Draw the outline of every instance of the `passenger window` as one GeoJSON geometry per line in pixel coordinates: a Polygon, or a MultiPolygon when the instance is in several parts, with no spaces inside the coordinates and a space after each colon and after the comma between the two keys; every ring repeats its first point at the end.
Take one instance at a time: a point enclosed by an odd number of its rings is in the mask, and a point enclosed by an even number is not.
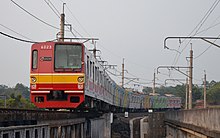
{"type": "Polygon", "coordinates": [[[90,72],[90,68],[89,61],[89,56],[87,56],[87,75],[89,78],[90,74],[89,76],[90,72]]]}
{"type": "Polygon", "coordinates": [[[90,77],[92,80],[92,62],[90,60],[90,77]]]}
{"type": "Polygon", "coordinates": [[[32,69],[37,69],[38,59],[38,51],[37,50],[33,50],[32,55],[32,69]]]}

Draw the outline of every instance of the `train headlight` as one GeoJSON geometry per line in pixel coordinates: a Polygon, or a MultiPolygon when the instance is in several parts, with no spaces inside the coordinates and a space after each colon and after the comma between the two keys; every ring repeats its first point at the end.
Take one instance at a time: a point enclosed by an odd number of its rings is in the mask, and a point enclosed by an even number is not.
{"type": "Polygon", "coordinates": [[[32,83],[36,83],[37,80],[36,77],[31,77],[31,81],[32,83]]]}
{"type": "Polygon", "coordinates": [[[83,76],[79,76],[81,77],[77,77],[79,78],[77,79],[79,83],[83,83],[84,81],[84,77],[83,76]]]}

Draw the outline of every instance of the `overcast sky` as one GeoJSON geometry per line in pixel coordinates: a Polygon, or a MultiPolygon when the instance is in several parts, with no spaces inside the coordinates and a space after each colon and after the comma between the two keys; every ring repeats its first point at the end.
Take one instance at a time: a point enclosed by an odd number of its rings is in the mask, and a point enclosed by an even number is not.
{"type": "MultiPolygon", "coordinates": [[[[92,37],[99,38],[97,44],[97,48],[101,50],[101,56],[103,60],[107,60],[109,64],[113,64],[118,65],[116,69],[121,72],[122,59],[125,58],[125,69],[127,70],[126,77],[139,78],[140,83],[150,83],[148,84],[141,84],[145,86],[152,86],[153,72],[160,66],[188,66],[186,58],[189,56],[190,45],[186,45],[188,41],[181,39],[181,46],[178,40],[168,40],[167,46],[172,49],[178,50],[181,54],[172,50],[163,49],[163,42],[166,37],[171,36],[189,36],[192,31],[192,35],[196,33],[196,36],[209,36],[218,37],[220,30],[220,4],[217,5],[216,0],[123,0],[48,0],[13,0],[29,12],[45,22],[58,28],[60,23],[58,16],[54,13],[50,7],[55,7],[59,12],[62,11],[62,2],[66,2],[65,12],[67,22],[72,24],[73,28],[84,37],[92,37]],[[217,6],[209,11],[213,4],[217,6]],[[205,16],[207,12],[209,16],[205,16]],[[206,20],[202,20],[204,16],[206,20]]],[[[34,18],[25,12],[9,0],[2,0],[0,6],[0,31],[19,38],[37,41],[45,41],[55,39],[59,30],[45,24],[34,18]],[[13,32],[7,28],[11,29],[19,34],[13,32]]],[[[14,40],[1,35],[0,38],[1,43],[0,58],[1,67],[0,68],[0,84],[12,86],[19,82],[29,86],[30,58],[30,52],[31,44],[14,40]]],[[[192,40],[193,53],[195,58],[193,62],[193,75],[195,84],[201,84],[204,72],[206,70],[208,81],[214,80],[220,82],[220,67],[219,63],[220,55],[220,49],[214,46],[209,47],[209,44],[201,40],[192,40]],[[204,51],[209,48],[205,53],[204,51]]],[[[160,69],[160,73],[156,74],[158,83],[164,84],[165,79],[175,78],[182,79],[187,77],[174,70],[160,69]]],[[[66,33],[66,37],[73,37],[72,33],[66,33]]],[[[119,84],[120,78],[112,76],[119,84]]],[[[108,70],[114,73],[119,73],[114,70],[108,70]]],[[[92,48],[92,46],[87,45],[88,50],[92,48]]],[[[73,31],[78,37],[80,35],[73,31]]],[[[215,42],[220,44],[220,40],[215,42]]],[[[135,84],[131,82],[130,86],[135,84]]]]}

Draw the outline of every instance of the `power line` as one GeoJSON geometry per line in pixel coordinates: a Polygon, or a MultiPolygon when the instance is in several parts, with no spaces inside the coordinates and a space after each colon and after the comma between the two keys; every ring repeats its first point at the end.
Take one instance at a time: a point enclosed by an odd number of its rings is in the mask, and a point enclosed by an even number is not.
{"type": "Polygon", "coordinates": [[[198,33],[199,30],[208,18],[210,15],[212,13],[220,1],[220,0],[216,0],[213,4],[209,11],[206,13],[207,16],[206,17],[204,16],[205,18],[203,18],[204,20],[201,23],[198,29],[196,30],[196,32],[194,33],[194,37],[198,33]],[[217,3],[216,2],[217,2],[217,3]],[[215,4],[216,3],[216,4],[215,4]]]}
{"type": "Polygon", "coordinates": [[[76,17],[75,15],[74,17],[74,15],[67,5],[66,6],[68,10],[71,14],[73,17],[77,22],[86,34],[91,37],[91,36],[88,32],[79,21],[76,17]]]}
{"type": "Polygon", "coordinates": [[[127,73],[133,77],[135,77],[142,80],[149,81],[151,81],[143,78],[141,78],[132,74],[128,72],[127,73]]]}
{"type": "Polygon", "coordinates": [[[24,11],[28,14],[30,15],[39,21],[55,29],[59,30],[60,29],[44,21],[31,13],[18,4],[12,0],[10,1],[12,2],[18,7],[24,11]]]}
{"type": "MultiPolygon", "coordinates": [[[[198,28],[194,34],[192,36],[198,35],[197,34],[199,30],[208,18],[210,15],[214,10],[218,4],[220,0],[216,0],[210,8],[206,13],[202,19],[193,30],[190,34],[189,36],[194,32],[197,27],[198,27],[198,28]]],[[[191,39],[190,39],[183,49],[181,50],[181,54],[189,44],[191,41],[191,39]]],[[[180,54],[177,59],[175,65],[177,63],[180,56],[180,54]]]]}
{"type": "MultiPolygon", "coordinates": [[[[189,36],[196,30],[196,32],[191,36],[194,36],[201,32],[202,31],[198,32],[199,30],[208,18],[210,15],[214,10],[220,1],[220,0],[216,0],[209,9],[201,20],[189,35],[189,36]],[[197,30],[195,29],[197,28],[197,30]]],[[[176,65],[179,59],[181,54],[189,44],[191,41],[191,39],[190,39],[183,49],[182,49],[180,53],[176,53],[173,63],[173,65],[176,65]]],[[[180,44],[178,50],[179,51],[181,44],[186,40],[181,41],[183,42],[180,41],[180,44]]],[[[200,56],[206,52],[209,48],[207,48],[203,53],[198,56],[200,56]]]]}
{"type": "MultiPolygon", "coordinates": [[[[115,55],[113,56],[119,58],[117,59],[122,59],[122,57],[116,54],[102,45],[103,44],[99,42],[100,45],[99,46],[103,48],[103,49],[109,53],[108,55],[115,55]]],[[[130,60],[126,60],[127,62],[133,65],[135,65],[136,68],[137,66],[143,69],[146,69],[146,67],[142,65],[138,64],[137,63],[130,60]]]]}
{"type": "MultiPolygon", "coordinates": [[[[73,33],[72,29],[81,37],[83,37],[77,30],[71,27],[70,28],[69,27],[70,31],[75,38],[77,36],[73,33]]],[[[66,19],[66,23],[69,24],[69,23],[66,19]]]]}
{"type": "MultiPolygon", "coordinates": [[[[192,36],[198,35],[197,34],[199,30],[208,18],[210,15],[214,10],[220,1],[220,0],[216,0],[211,7],[207,12],[205,15],[196,27],[197,28],[198,26],[198,28],[194,34],[192,36]]],[[[182,52],[191,41],[191,39],[183,49],[181,52],[182,52]]]]}
{"type": "Polygon", "coordinates": [[[13,32],[18,35],[19,35],[24,38],[31,40],[33,40],[29,38],[11,29],[2,24],[0,24],[0,26],[1,26],[13,32]]]}
{"type": "Polygon", "coordinates": [[[108,70],[106,70],[107,72],[116,77],[121,77],[121,75],[118,75],[113,73],[108,70]]]}
{"type": "Polygon", "coordinates": [[[50,8],[58,16],[58,18],[60,18],[60,14],[59,11],[56,9],[56,7],[54,6],[50,0],[46,1],[46,0],[44,0],[46,3],[50,8]],[[52,7],[51,6],[52,5],[52,7]],[[51,5],[50,4],[51,4],[51,5]],[[55,9],[55,10],[54,9],[55,9]],[[56,11],[55,10],[56,10],[56,11]]]}
{"type": "MultiPolygon", "coordinates": [[[[58,17],[59,18],[60,18],[60,14],[58,10],[57,9],[50,0],[48,0],[48,2],[45,0],[44,0],[50,8],[58,17]],[[52,7],[50,5],[51,3],[52,7]],[[55,10],[54,11],[54,9],[55,9],[55,10]]],[[[72,29],[73,28],[69,27],[70,31],[69,29],[70,34],[71,32],[73,36],[76,37],[76,36],[72,31],[72,29]]],[[[73,29],[73,30],[79,34],[74,28],[73,29]]],[[[69,24],[67,21],[66,22],[69,24]]],[[[80,36],[82,37],[81,34],[80,36]]],[[[65,31],[66,31],[66,30],[65,29],[65,31]]]]}
{"type": "MultiPolygon", "coordinates": [[[[66,6],[68,10],[72,16],[77,22],[83,30],[86,34],[87,33],[88,36],[91,36],[88,32],[79,21],[76,17],[76,15],[75,17],[73,13],[67,5],[66,4],[66,6]]],[[[63,3],[65,2],[63,0],[59,0],[63,3]]]]}
{"type": "MultiPolygon", "coordinates": [[[[210,46],[204,50],[204,51],[194,58],[195,59],[199,58],[201,56],[207,51],[211,48],[212,44],[210,44],[210,46]]],[[[214,43],[218,40],[217,39],[212,42],[214,43]]],[[[217,38],[219,38],[220,36],[219,34],[217,38]]]]}
{"type": "Polygon", "coordinates": [[[5,33],[1,32],[0,33],[0,34],[8,37],[12,39],[13,39],[24,42],[29,43],[37,43],[37,42],[26,40],[15,37],[5,33]]]}
{"type": "MultiPolygon", "coordinates": [[[[68,10],[72,16],[77,22],[83,30],[84,32],[90,36],[91,36],[88,32],[83,26],[73,13],[67,5],[66,3],[66,6],[68,10]]],[[[99,45],[112,55],[114,55],[118,57],[118,58],[122,58],[108,49],[104,47],[101,45],[99,45]]],[[[75,32],[82,37],[82,35],[74,29],[75,32]]],[[[63,0],[59,0],[63,3],[65,2],[63,0]]],[[[133,64],[138,65],[136,63],[132,62],[133,64]]],[[[127,61],[130,62],[131,64],[131,61],[127,61]]],[[[146,67],[141,66],[144,68],[146,67]]],[[[72,31],[71,33],[73,33],[72,31]]],[[[140,66],[139,64],[138,66],[140,66]]],[[[131,73],[130,75],[132,75],[131,73]]]]}
{"type": "MultiPolygon", "coordinates": [[[[214,10],[218,4],[219,4],[220,0],[216,0],[209,9],[201,20],[189,35],[189,36],[196,30],[196,31],[192,36],[198,35],[197,34],[199,30],[208,18],[210,15],[214,10]],[[197,30],[195,29],[197,28],[197,30]]],[[[173,64],[175,65],[178,61],[181,54],[179,54],[178,53],[178,57],[176,53],[176,56],[175,56],[173,64]]],[[[191,39],[190,39],[183,49],[182,48],[181,53],[182,53],[189,44],[191,41],[191,39]]]]}
{"type": "Polygon", "coordinates": [[[216,26],[220,25],[220,21],[219,23],[217,23],[203,30],[202,30],[196,34],[200,34],[207,31],[212,28],[216,27],[216,26]]]}
{"type": "MultiPolygon", "coordinates": [[[[194,58],[195,59],[199,58],[201,56],[207,51],[211,48],[212,44],[210,44],[209,47],[204,50],[204,51],[194,58]]],[[[220,24],[220,22],[218,23],[213,25],[199,32],[200,33],[204,32],[220,24]]],[[[215,23],[218,19],[219,17],[220,19],[220,16],[216,18],[216,20],[212,23],[215,23]]],[[[217,39],[212,42],[214,43],[218,40],[217,39]]],[[[219,34],[217,38],[219,38],[220,36],[220,34],[219,34]]]]}

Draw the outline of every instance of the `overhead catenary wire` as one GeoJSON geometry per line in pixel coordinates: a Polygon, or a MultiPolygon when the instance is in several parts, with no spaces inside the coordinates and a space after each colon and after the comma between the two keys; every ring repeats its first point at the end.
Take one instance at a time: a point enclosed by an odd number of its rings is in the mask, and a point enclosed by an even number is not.
{"type": "Polygon", "coordinates": [[[20,36],[24,38],[32,41],[33,40],[17,32],[12,29],[11,29],[8,27],[2,24],[0,24],[0,26],[1,26],[7,29],[20,36]]]}
{"type": "MultiPolygon", "coordinates": [[[[214,24],[220,17],[219,15],[213,23],[214,25],[211,26],[197,33],[202,33],[220,24],[220,22],[215,24],[214,24]]],[[[201,56],[211,48],[212,44],[210,44],[210,46],[204,50],[204,51],[194,58],[195,59],[199,58],[201,56]]],[[[218,40],[217,39],[212,42],[214,43],[218,40]]],[[[220,34],[219,34],[217,38],[219,38],[220,36],[220,34]]]]}
{"type": "MultiPolygon", "coordinates": [[[[91,36],[88,32],[83,26],[73,13],[67,5],[66,3],[66,6],[68,10],[73,17],[84,31],[90,36],[91,36]]],[[[102,43],[100,46],[106,50],[108,52],[113,55],[119,57],[117,58],[122,58],[108,49],[102,46],[102,43]]],[[[74,31],[78,33],[76,34],[79,34],[82,38],[82,35],[78,32],[75,30],[74,31]]],[[[59,0],[63,3],[65,2],[63,0],[59,0]]],[[[68,22],[67,21],[67,23],[68,23],[68,22]]]]}
{"type": "MultiPolygon", "coordinates": [[[[60,15],[59,11],[57,9],[51,1],[49,0],[48,1],[44,0],[46,3],[55,14],[59,19],[61,18],[60,15]],[[50,5],[51,3],[52,7],[50,5]]],[[[70,29],[69,31],[74,37],[78,37],[72,32],[72,28],[70,26],[69,30],[70,29]]],[[[78,33],[75,29],[73,30],[78,33]]],[[[69,23],[66,21],[65,21],[65,22],[69,23]]],[[[66,30],[65,29],[65,31],[66,31],[66,30]]],[[[82,37],[82,36],[81,35],[81,37],[82,37]]]]}
{"type": "Polygon", "coordinates": [[[5,32],[0,32],[0,34],[10,38],[13,39],[23,42],[30,43],[38,43],[38,42],[26,40],[18,38],[8,34],[4,33],[5,32]]]}
{"type": "MultiPolygon", "coordinates": [[[[131,76],[139,79],[145,81],[150,81],[152,80],[145,79],[132,74],[130,72],[126,71],[125,72],[131,76]]],[[[115,68],[114,70],[120,74],[120,75],[117,76],[122,76],[121,73],[123,73],[119,71],[115,68]]]]}
{"type": "MultiPolygon", "coordinates": [[[[34,18],[43,23],[49,26],[58,30],[59,30],[59,28],[52,25],[39,18],[33,14],[31,13],[27,10],[17,3],[15,1],[11,0],[11,2],[21,9],[34,18]]],[[[54,6],[50,0],[46,1],[47,0],[44,0],[54,13],[60,18],[59,14],[58,16],[58,11],[55,6],[54,6]],[[52,7],[50,5],[51,3],[52,7]]],[[[89,35],[89,34],[79,21],[73,14],[69,8],[67,6],[67,8],[71,14],[76,20],[87,34],[89,35]]],[[[73,28],[73,29],[76,33],[82,37],[83,37],[78,31],[73,28]]],[[[76,38],[76,36],[72,31],[72,30],[69,31],[72,33],[76,38]]],[[[106,49],[108,52],[109,50],[104,47],[102,48],[106,49]]],[[[111,54],[113,53],[111,52],[110,52],[111,54]]],[[[67,20],[66,22],[68,23],[67,20]]],[[[117,56],[119,57],[118,54],[117,56]]],[[[27,43],[27,40],[26,41],[27,43]]]]}
{"type": "MultiPolygon", "coordinates": [[[[69,5],[66,5],[67,9],[70,13],[72,16],[80,26],[87,35],[91,37],[91,36],[85,28],[80,22],[70,9],[68,6],[69,5]]],[[[63,0],[59,0],[63,3],[65,2],[63,0]]]]}
{"type": "Polygon", "coordinates": [[[117,77],[121,77],[123,75],[118,75],[113,73],[108,70],[105,70],[112,75],[117,77]]]}
{"type": "Polygon", "coordinates": [[[46,25],[58,30],[59,30],[59,28],[48,23],[34,15],[25,9],[17,3],[15,1],[11,0],[11,2],[21,9],[34,18],[39,21],[46,25]]]}
{"type": "MultiPolygon", "coordinates": [[[[216,0],[209,9],[206,13],[201,20],[191,32],[188,36],[194,36],[197,35],[198,32],[202,26],[214,10],[218,4],[219,4],[220,0],[216,0]],[[192,35],[192,34],[196,29],[196,32],[192,35]]],[[[191,39],[190,39],[181,51],[180,54],[176,54],[175,58],[174,59],[173,64],[176,65],[178,61],[181,54],[189,44],[191,41],[191,39]]]]}
{"type": "Polygon", "coordinates": [[[193,36],[197,35],[198,32],[202,26],[206,21],[211,14],[215,9],[218,4],[219,4],[220,0],[216,0],[211,7],[207,12],[201,21],[200,20],[201,24],[199,25],[198,23],[199,26],[197,30],[196,31],[193,36]]]}
{"type": "MultiPolygon", "coordinates": [[[[142,84],[151,84],[153,82],[151,81],[147,82],[143,82],[132,80],[129,78],[125,77],[125,79],[129,80],[131,82],[142,84]]],[[[109,73],[111,74],[109,75],[112,75],[116,77],[120,77],[123,76],[119,74],[119,75],[113,73],[108,70],[105,70],[109,73]]],[[[137,78],[140,79],[142,78],[137,78]]],[[[142,80],[144,80],[143,78],[142,80]]]]}
{"type": "MultiPolygon", "coordinates": [[[[209,9],[200,21],[196,26],[190,33],[188,36],[194,36],[200,33],[205,31],[206,30],[211,29],[209,28],[207,28],[199,32],[200,29],[205,22],[211,14],[215,9],[219,3],[220,1],[220,0],[216,0],[209,9]],[[195,32],[193,35],[194,30],[195,32]]],[[[191,42],[191,38],[184,47],[180,52],[181,53],[177,53],[176,52],[175,57],[172,64],[175,65],[176,65],[180,57],[180,56],[182,53],[190,43],[191,42]]],[[[178,52],[180,48],[180,47],[183,43],[186,40],[181,41],[180,39],[180,45],[179,43],[178,52]]],[[[217,25],[219,24],[215,24],[215,26],[217,25]]],[[[206,50],[205,50],[206,52],[209,48],[206,50]]],[[[212,28],[213,26],[210,27],[212,28]]]]}
{"type": "MultiPolygon", "coordinates": [[[[195,59],[199,58],[201,56],[207,51],[211,48],[212,44],[210,44],[209,47],[204,50],[204,51],[194,58],[195,59]]],[[[212,42],[214,43],[218,40],[217,39],[212,42]]],[[[219,34],[217,38],[219,38],[220,36],[220,34],[219,34]]]]}
{"type": "MultiPolygon", "coordinates": [[[[80,26],[87,35],[91,36],[85,28],[80,22],[70,9],[68,6],[68,4],[64,5],[66,6],[68,11],[69,11],[72,16],[80,26]]],[[[110,50],[103,46],[101,45],[103,44],[98,45],[100,46],[104,49],[109,53],[112,55],[115,55],[113,56],[117,57],[121,59],[122,57],[116,54],[110,50]]],[[[145,67],[140,65],[134,62],[130,61],[127,62],[134,64],[135,65],[136,65],[140,66],[145,69],[147,68],[145,67]]],[[[74,30],[79,36],[83,37],[81,34],[74,29],[74,30]]],[[[59,0],[63,3],[66,3],[62,0],[59,0]]]]}
{"type": "Polygon", "coordinates": [[[209,30],[210,29],[211,29],[219,25],[220,25],[220,22],[219,22],[211,26],[209,26],[209,27],[204,29],[197,33],[198,34],[200,34],[209,30]]]}
{"type": "MultiPolygon", "coordinates": [[[[122,57],[118,55],[107,48],[103,46],[102,42],[101,44],[98,45],[104,49],[109,53],[109,55],[113,55],[119,59],[122,59],[122,57]]],[[[137,63],[130,60],[126,60],[126,62],[130,63],[130,64],[135,65],[136,68],[137,66],[143,69],[146,70],[146,66],[140,65],[140,64],[138,64],[137,63]]],[[[99,42],[100,43],[100,42],[99,42]]]]}
{"type": "Polygon", "coordinates": [[[50,0],[44,0],[46,3],[54,13],[59,19],[60,17],[60,13],[59,12],[50,0]],[[52,8],[51,6],[52,4],[52,8]],[[51,4],[51,5],[50,6],[50,4],[51,4]],[[55,9],[55,10],[54,11],[54,9],[55,9]]]}
{"type": "MultiPolygon", "coordinates": [[[[78,37],[73,33],[72,29],[81,37],[83,37],[77,30],[71,27],[70,28],[69,27],[70,31],[74,37],[78,37]]],[[[70,23],[66,20],[65,22],[68,24],[70,23]]]]}

